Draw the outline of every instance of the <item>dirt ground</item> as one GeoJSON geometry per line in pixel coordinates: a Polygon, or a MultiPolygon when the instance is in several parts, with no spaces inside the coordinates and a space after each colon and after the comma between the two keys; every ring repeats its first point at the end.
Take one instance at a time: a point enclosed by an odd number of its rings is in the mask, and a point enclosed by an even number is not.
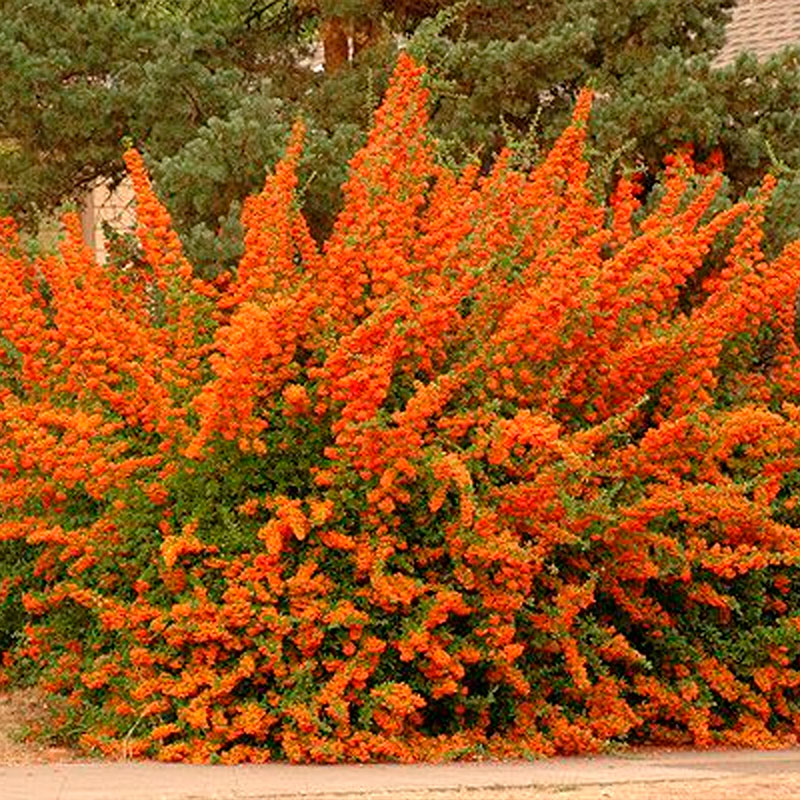
{"type": "Polygon", "coordinates": [[[45,722],[49,709],[48,702],[41,693],[34,690],[17,690],[13,692],[0,692],[0,764],[35,764],[73,761],[79,759],[77,754],[65,748],[46,745],[27,739],[26,736],[32,725],[45,722]]]}
{"type": "MultiPolygon", "coordinates": [[[[369,800],[416,800],[775,800],[798,800],[800,796],[800,775],[775,781],[740,779],[707,780],[697,781],[628,783],[610,785],[564,786],[522,788],[518,787],[481,789],[464,788],[444,791],[395,792],[386,795],[370,793],[369,800]]],[[[364,800],[365,794],[338,794],[332,795],[313,795],[313,800],[364,800]]],[[[286,795],[264,795],[258,800],[289,800],[286,795]]]]}
{"type": "MultiPolygon", "coordinates": [[[[524,788],[519,787],[479,789],[469,788],[408,792],[395,792],[384,794],[369,793],[369,800],[464,800],[798,800],[800,796],[800,775],[775,781],[760,779],[730,779],[693,781],[629,783],[604,785],[538,787],[524,788]]],[[[365,794],[337,794],[331,795],[304,795],[311,800],[360,800],[364,800],[365,794]]],[[[289,800],[288,795],[264,795],[257,800],[289,800]]]]}

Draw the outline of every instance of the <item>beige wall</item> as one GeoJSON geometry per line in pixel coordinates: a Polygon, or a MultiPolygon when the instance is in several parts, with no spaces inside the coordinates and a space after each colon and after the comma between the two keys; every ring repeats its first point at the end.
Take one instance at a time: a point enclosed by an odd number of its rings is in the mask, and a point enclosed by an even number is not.
{"type": "Polygon", "coordinates": [[[104,262],[107,258],[106,242],[103,233],[103,223],[107,222],[115,229],[122,231],[135,231],[136,224],[134,196],[130,183],[127,178],[116,187],[112,189],[108,182],[98,182],[86,195],[81,214],[84,242],[93,249],[99,262],[104,262]]]}

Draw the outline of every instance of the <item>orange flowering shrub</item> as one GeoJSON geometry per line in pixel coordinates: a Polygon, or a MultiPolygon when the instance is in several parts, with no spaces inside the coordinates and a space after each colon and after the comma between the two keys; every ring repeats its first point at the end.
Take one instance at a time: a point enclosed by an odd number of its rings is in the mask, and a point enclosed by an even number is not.
{"type": "Polygon", "coordinates": [[[643,209],[635,180],[622,180],[607,204],[595,201],[583,150],[590,95],[581,94],[572,123],[547,158],[529,174],[515,170],[504,153],[487,176],[472,166],[457,174],[439,164],[426,131],[426,96],[418,66],[402,56],[368,141],[352,162],[343,211],[322,250],[310,237],[296,197],[301,126],[263,191],[245,206],[246,251],[235,277],[211,285],[195,279],[135,151],[126,155],[139,206],[141,262],[100,267],[82,244],[78,219],[68,216],[60,258],[25,258],[10,220],[0,227],[0,559],[0,617],[7,679],[28,675],[68,700],[56,725],[103,753],[192,761],[423,759],[594,751],[613,741],[771,746],[793,742],[800,728],[800,353],[794,337],[800,242],[768,262],[759,246],[772,180],[753,201],[718,210],[719,172],[684,153],[670,159],[661,196],[643,209]]]}

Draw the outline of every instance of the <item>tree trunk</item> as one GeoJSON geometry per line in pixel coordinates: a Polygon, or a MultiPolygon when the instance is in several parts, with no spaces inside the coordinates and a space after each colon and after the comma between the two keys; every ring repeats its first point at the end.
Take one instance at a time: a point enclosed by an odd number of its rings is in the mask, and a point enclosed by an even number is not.
{"type": "Polygon", "coordinates": [[[321,32],[324,54],[324,68],[326,73],[333,73],[342,68],[349,60],[349,39],[344,21],[336,16],[324,20],[321,26],[321,32]]]}
{"type": "Polygon", "coordinates": [[[353,27],[353,59],[362,51],[374,45],[379,41],[383,32],[380,20],[372,17],[364,17],[354,22],[353,27]]]}

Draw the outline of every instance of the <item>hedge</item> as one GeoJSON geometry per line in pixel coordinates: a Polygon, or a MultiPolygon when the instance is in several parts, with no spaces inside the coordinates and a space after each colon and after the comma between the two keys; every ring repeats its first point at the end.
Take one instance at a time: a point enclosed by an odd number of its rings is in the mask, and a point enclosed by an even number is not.
{"type": "Polygon", "coordinates": [[[759,248],[773,180],[767,177],[759,196],[726,208],[716,199],[723,179],[716,163],[696,164],[687,150],[669,160],[662,188],[643,203],[635,174],[622,179],[608,202],[598,202],[583,149],[591,96],[580,94],[571,125],[539,167],[522,173],[506,151],[485,175],[476,164],[459,172],[440,163],[427,131],[422,69],[402,55],[367,142],[351,163],[344,207],[327,242],[317,247],[298,208],[297,164],[304,138],[301,124],[263,191],[245,205],[246,251],[235,275],[208,283],[196,278],[136,152],[125,155],[138,201],[139,257],[98,264],[83,243],[78,217],[67,215],[60,257],[27,258],[10,219],[0,229],[0,642],[6,682],[29,680],[63,699],[53,726],[64,738],[105,754],[196,762],[400,760],[590,752],[618,743],[779,746],[794,742],[800,726],[800,509],[800,350],[795,339],[795,295],[800,282],[800,242],[769,262],[759,248]]]}

